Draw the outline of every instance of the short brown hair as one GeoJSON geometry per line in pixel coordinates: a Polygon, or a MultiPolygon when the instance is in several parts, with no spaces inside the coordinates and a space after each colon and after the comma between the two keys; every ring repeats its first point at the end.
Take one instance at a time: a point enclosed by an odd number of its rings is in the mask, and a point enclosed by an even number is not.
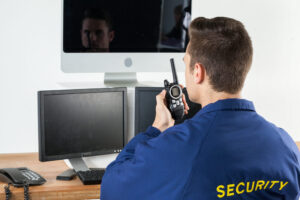
{"type": "Polygon", "coordinates": [[[98,20],[102,20],[106,22],[106,24],[111,32],[112,28],[113,30],[113,24],[112,19],[110,15],[106,10],[93,8],[94,9],[90,8],[84,11],[84,13],[83,17],[82,22],[86,19],[89,18],[98,20]]]}
{"type": "Polygon", "coordinates": [[[253,54],[252,43],[250,38],[242,23],[234,19],[223,17],[218,17],[210,19],[200,17],[193,20],[190,26],[189,31],[190,42],[187,50],[191,57],[191,67],[192,71],[195,63],[200,63],[204,66],[210,81],[210,83],[215,91],[222,92],[226,92],[232,94],[239,92],[242,88],[247,74],[252,63],[252,58],[253,54]]]}

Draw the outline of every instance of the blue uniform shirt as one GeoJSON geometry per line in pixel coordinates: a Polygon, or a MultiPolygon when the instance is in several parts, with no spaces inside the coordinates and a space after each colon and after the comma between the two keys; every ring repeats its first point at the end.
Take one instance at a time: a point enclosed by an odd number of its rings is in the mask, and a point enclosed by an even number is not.
{"type": "Polygon", "coordinates": [[[118,156],[116,160],[109,165],[103,178],[101,188],[101,200],[212,200],[216,199],[233,200],[298,200],[299,196],[300,178],[299,163],[300,157],[297,147],[287,132],[271,123],[256,113],[252,102],[242,99],[225,99],[207,105],[192,118],[179,125],[174,126],[161,133],[157,128],[150,127],[145,131],[132,139],[118,156]]]}

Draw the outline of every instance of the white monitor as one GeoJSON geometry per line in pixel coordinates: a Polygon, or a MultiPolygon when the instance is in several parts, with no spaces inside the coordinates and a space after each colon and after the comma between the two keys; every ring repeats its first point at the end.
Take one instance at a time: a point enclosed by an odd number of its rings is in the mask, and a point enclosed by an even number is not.
{"type": "Polygon", "coordinates": [[[63,72],[70,73],[93,73],[97,72],[114,73],[159,72],[166,72],[170,71],[169,58],[175,58],[177,71],[184,71],[184,65],[182,60],[188,40],[187,28],[190,22],[191,16],[191,0],[84,0],[63,0],[63,11],[61,58],[61,67],[63,72]]]}

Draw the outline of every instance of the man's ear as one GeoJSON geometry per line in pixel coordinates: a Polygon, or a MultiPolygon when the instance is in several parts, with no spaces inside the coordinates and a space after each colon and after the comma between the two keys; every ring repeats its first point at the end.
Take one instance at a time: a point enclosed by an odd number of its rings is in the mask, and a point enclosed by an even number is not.
{"type": "Polygon", "coordinates": [[[202,83],[204,80],[204,79],[206,72],[204,66],[200,63],[196,63],[194,67],[194,73],[193,71],[194,81],[197,85],[198,84],[202,83]]]}
{"type": "Polygon", "coordinates": [[[115,36],[115,32],[114,31],[110,31],[109,34],[109,42],[112,42],[115,36]]]}

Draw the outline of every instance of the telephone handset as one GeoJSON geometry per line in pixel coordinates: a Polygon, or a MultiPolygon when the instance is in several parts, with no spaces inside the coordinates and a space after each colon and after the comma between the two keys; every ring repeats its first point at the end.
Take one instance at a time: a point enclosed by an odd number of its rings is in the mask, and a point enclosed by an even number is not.
{"type": "Polygon", "coordinates": [[[35,185],[40,185],[46,182],[46,180],[41,176],[35,172],[32,171],[27,168],[23,167],[24,168],[6,168],[0,169],[0,181],[3,182],[9,183],[16,187],[22,187],[25,185],[30,185],[28,186],[35,185]]]}
{"type": "Polygon", "coordinates": [[[0,169],[0,182],[4,182],[8,183],[8,185],[4,187],[6,198],[6,200],[9,200],[12,194],[10,190],[10,184],[16,187],[24,187],[24,198],[25,200],[29,200],[29,186],[34,185],[40,185],[46,182],[46,180],[41,176],[35,172],[32,171],[27,168],[23,167],[24,168],[6,168],[0,169]]]}

